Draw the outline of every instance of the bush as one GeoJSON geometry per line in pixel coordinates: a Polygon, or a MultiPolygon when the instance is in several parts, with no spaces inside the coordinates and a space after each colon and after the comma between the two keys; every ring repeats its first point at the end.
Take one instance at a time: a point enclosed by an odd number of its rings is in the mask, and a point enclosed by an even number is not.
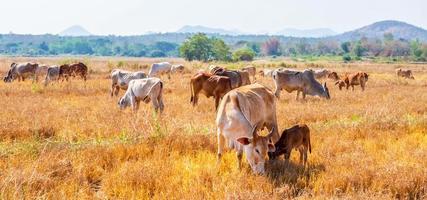
{"type": "Polygon", "coordinates": [[[351,56],[347,54],[346,54],[344,55],[343,56],[343,61],[348,62],[352,60],[351,56]]]}
{"type": "Polygon", "coordinates": [[[234,61],[251,61],[253,60],[255,56],[255,52],[251,49],[247,48],[242,48],[237,50],[233,53],[232,57],[234,61]]]}

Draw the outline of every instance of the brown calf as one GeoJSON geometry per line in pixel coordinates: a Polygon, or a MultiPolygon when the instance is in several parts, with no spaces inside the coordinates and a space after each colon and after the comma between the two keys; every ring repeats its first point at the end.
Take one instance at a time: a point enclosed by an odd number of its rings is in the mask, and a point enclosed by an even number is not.
{"type": "Polygon", "coordinates": [[[399,78],[401,77],[409,79],[414,79],[413,74],[412,76],[412,71],[408,69],[402,69],[398,68],[400,69],[396,69],[396,74],[399,78]]]}
{"type": "Polygon", "coordinates": [[[207,98],[213,96],[215,99],[215,107],[217,110],[219,103],[220,99],[229,91],[232,89],[231,82],[229,78],[224,76],[212,75],[207,73],[199,72],[192,77],[190,82],[191,94],[191,98],[190,102],[195,106],[198,102],[198,96],[200,92],[204,93],[207,98]]]}
{"type": "Polygon", "coordinates": [[[275,152],[269,153],[269,159],[275,159],[284,153],[286,162],[288,162],[290,157],[291,151],[294,149],[298,149],[300,153],[300,163],[305,166],[307,163],[307,151],[311,152],[310,131],[307,125],[304,124],[300,125],[296,125],[288,129],[284,130],[280,138],[275,145],[275,152]]]}
{"type": "Polygon", "coordinates": [[[342,89],[342,88],[346,86],[346,84],[343,80],[339,80],[335,82],[336,83],[334,84],[338,86],[341,91],[342,89]]]}
{"type": "Polygon", "coordinates": [[[346,89],[348,89],[351,85],[353,92],[354,90],[354,85],[360,85],[362,89],[363,92],[365,89],[366,82],[368,81],[368,74],[364,72],[358,72],[353,74],[347,75],[345,76],[344,81],[346,85],[346,89]]]}

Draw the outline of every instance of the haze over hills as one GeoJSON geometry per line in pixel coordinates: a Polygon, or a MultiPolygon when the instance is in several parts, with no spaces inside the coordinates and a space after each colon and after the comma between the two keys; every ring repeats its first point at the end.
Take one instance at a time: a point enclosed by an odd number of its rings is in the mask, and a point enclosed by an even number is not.
{"type": "Polygon", "coordinates": [[[389,33],[393,34],[394,38],[397,39],[413,40],[418,39],[421,41],[427,41],[427,30],[404,22],[391,20],[382,21],[371,24],[355,30],[331,37],[329,38],[344,41],[352,41],[357,40],[363,37],[372,38],[383,38],[384,34],[389,33]]]}
{"type": "Polygon", "coordinates": [[[275,35],[279,35],[293,37],[311,37],[318,38],[336,35],[337,33],[334,31],[328,28],[307,29],[306,30],[290,28],[285,28],[287,29],[284,29],[275,33],[275,35]]]}
{"type": "Polygon", "coordinates": [[[71,36],[75,37],[82,36],[91,36],[92,34],[84,28],[83,27],[78,25],[74,25],[60,32],[58,35],[63,36],[71,36]]]}
{"type": "Polygon", "coordinates": [[[238,31],[240,30],[229,30],[218,28],[212,28],[204,26],[199,26],[201,25],[193,26],[188,25],[184,26],[175,32],[180,33],[206,33],[210,34],[229,35],[241,35],[245,33],[238,31]]]}

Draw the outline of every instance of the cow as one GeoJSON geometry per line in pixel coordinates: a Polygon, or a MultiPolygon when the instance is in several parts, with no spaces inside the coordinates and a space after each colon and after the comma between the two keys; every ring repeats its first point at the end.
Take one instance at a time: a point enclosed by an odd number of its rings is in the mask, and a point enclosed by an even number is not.
{"type": "Polygon", "coordinates": [[[185,72],[185,68],[184,65],[180,64],[178,65],[172,65],[171,72],[172,73],[183,73],[185,72]]]}
{"type": "Polygon", "coordinates": [[[230,78],[231,84],[233,89],[239,87],[243,85],[242,78],[239,72],[237,71],[224,69],[224,68],[217,67],[212,70],[214,75],[225,76],[230,78]]]}
{"type": "Polygon", "coordinates": [[[46,87],[51,81],[58,80],[59,78],[59,66],[55,66],[57,65],[53,66],[52,66],[47,69],[47,72],[45,76],[45,80],[44,83],[46,87]]]}
{"type": "Polygon", "coordinates": [[[317,70],[313,70],[314,74],[314,77],[317,79],[322,79],[327,77],[330,72],[328,71],[330,70],[324,69],[319,69],[317,70]]]}
{"type": "Polygon", "coordinates": [[[88,68],[84,63],[78,62],[80,63],[69,64],[65,64],[60,66],[59,71],[59,79],[60,79],[68,81],[69,77],[74,77],[79,76],[85,81],[87,80],[88,68]]]}
{"type": "Polygon", "coordinates": [[[307,151],[311,152],[310,130],[307,125],[303,124],[301,125],[296,125],[290,128],[283,131],[281,136],[279,140],[275,144],[275,151],[268,154],[269,158],[273,160],[280,156],[284,154],[285,160],[287,162],[289,161],[290,155],[293,149],[298,149],[300,153],[300,164],[303,164],[305,167],[307,163],[307,151]]]}
{"type": "Polygon", "coordinates": [[[409,79],[414,79],[413,75],[411,70],[407,69],[402,69],[398,68],[397,70],[396,68],[396,74],[398,77],[399,78],[401,77],[409,79]]]}
{"type": "Polygon", "coordinates": [[[164,109],[163,98],[163,83],[160,79],[155,77],[150,77],[152,78],[138,79],[131,80],[124,96],[118,101],[118,105],[120,109],[124,109],[129,106],[131,107],[134,112],[135,112],[139,109],[139,105],[141,100],[146,103],[148,103],[151,101],[156,112],[162,113],[164,109]]]}
{"type": "Polygon", "coordinates": [[[230,78],[223,76],[212,75],[207,73],[201,73],[199,72],[192,77],[190,83],[191,93],[191,97],[190,102],[194,106],[196,106],[198,102],[198,96],[201,91],[208,98],[212,96],[215,98],[215,109],[217,109],[221,98],[228,92],[232,89],[230,78]]]}
{"type": "Polygon", "coordinates": [[[337,73],[338,72],[330,72],[327,77],[332,80],[335,81],[341,80],[340,79],[340,78],[337,73]]]}
{"type": "Polygon", "coordinates": [[[168,78],[169,79],[170,79],[170,75],[172,67],[172,65],[168,62],[163,62],[159,63],[153,63],[149,71],[148,77],[159,77],[164,74],[167,74],[168,78]]]}
{"type": "Polygon", "coordinates": [[[249,72],[245,71],[237,71],[239,74],[242,82],[242,86],[251,84],[250,78],[249,76],[249,72]]]}
{"type": "Polygon", "coordinates": [[[263,69],[259,71],[260,76],[267,77],[272,77],[272,75],[275,70],[273,69],[263,69]]]}
{"type": "Polygon", "coordinates": [[[254,82],[256,79],[256,68],[253,66],[247,66],[243,68],[242,67],[242,71],[244,71],[248,72],[251,77],[252,75],[254,82]]]}
{"type": "Polygon", "coordinates": [[[354,86],[356,85],[360,85],[363,92],[365,89],[366,83],[368,80],[368,74],[364,72],[359,72],[351,74],[345,76],[344,81],[346,85],[346,87],[347,91],[350,86],[352,87],[352,91],[354,91],[354,86]]]}
{"type": "Polygon", "coordinates": [[[47,73],[47,71],[49,67],[50,66],[44,65],[39,65],[36,70],[35,77],[36,75],[36,80],[37,82],[39,80],[39,76],[45,77],[47,73]]]}
{"type": "Polygon", "coordinates": [[[275,95],[278,99],[280,96],[280,92],[283,88],[289,93],[290,93],[296,90],[297,91],[297,95],[296,99],[298,100],[300,91],[302,94],[304,100],[306,95],[319,96],[323,98],[330,99],[329,90],[325,82],[323,86],[314,78],[313,70],[304,70],[303,72],[293,71],[283,70],[285,71],[279,71],[277,70],[273,72],[273,78],[275,86],[275,95]]]}
{"type": "Polygon", "coordinates": [[[114,69],[111,73],[111,85],[110,96],[113,97],[113,93],[116,97],[121,89],[124,90],[127,90],[129,82],[132,80],[139,79],[147,78],[147,75],[142,71],[132,72],[118,69],[114,69]]]}
{"type": "Polygon", "coordinates": [[[226,141],[230,148],[236,150],[237,154],[238,164],[239,170],[241,166],[242,153],[245,152],[247,160],[254,173],[265,174],[265,159],[267,156],[267,152],[275,151],[274,144],[279,138],[276,114],[276,100],[272,91],[262,85],[256,83],[249,85],[240,87],[232,90],[224,96],[218,108],[216,120],[218,147],[218,163],[220,163],[226,141]],[[258,130],[263,130],[265,126],[269,130],[269,134],[265,136],[258,134],[258,130]]]}
{"type": "Polygon", "coordinates": [[[36,81],[36,73],[38,66],[38,64],[34,63],[22,63],[16,64],[18,63],[12,63],[9,70],[7,74],[8,75],[3,78],[4,82],[11,82],[16,79],[18,79],[18,81],[25,81],[26,78],[32,76],[33,78],[33,82],[36,81]]]}
{"type": "Polygon", "coordinates": [[[335,86],[336,84],[339,88],[339,90],[343,90],[341,89],[346,86],[346,85],[345,81],[341,80],[339,80],[335,82],[335,86]]]}

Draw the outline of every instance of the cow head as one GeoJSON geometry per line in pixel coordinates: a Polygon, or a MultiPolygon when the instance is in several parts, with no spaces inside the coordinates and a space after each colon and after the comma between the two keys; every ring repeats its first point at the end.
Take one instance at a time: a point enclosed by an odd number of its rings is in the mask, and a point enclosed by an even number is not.
{"type": "Polygon", "coordinates": [[[337,73],[336,72],[332,72],[328,74],[328,78],[336,81],[339,80],[339,77],[337,73]]]}
{"type": "Polygon", "coordinates": [[[246,154],[247,160],[251,167],[254,173],[263,174],[265,173],[265,161],[267,157],[268,152],[274,152],[275,148],[273,143],[271,143],[270,138],[271,136],[274,132],[274,127],[271,131],[268,136],[262,136],[258,135],[257,130],[257,126],[255,126],[252,130],[251,136],[252,135],[254,136],[251,138],[247,137],[243,137],[237,138],[238,142],[243,145],[245,154],[246,154]]]}
{"type": "Polygon", "coordinates": [[[127,98],[127,95],[124,95],[118,102],[118,104],[119,108],[123,110],[124,109],[129,106],[129,102],[127,98]]]}

